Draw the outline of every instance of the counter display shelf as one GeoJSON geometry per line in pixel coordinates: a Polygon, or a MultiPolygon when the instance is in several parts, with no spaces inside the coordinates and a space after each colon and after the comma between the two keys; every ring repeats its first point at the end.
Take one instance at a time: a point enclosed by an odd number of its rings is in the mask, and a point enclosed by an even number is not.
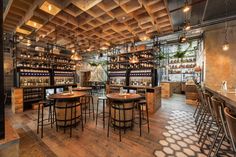
{"type": "Polygon", "coordinates": [[[172,83],[168,82],[162,82],[160,83],[161,89],[161,94],[162,98],[170,98],[173,94],[172,83]]]}
{"type": "Polygon", "coordinates": [[[76,87],[78,85],[74,84],[67,84],[69,85],[64,85],[46,86],[37,87],[39,86],[20,87],[16,87],[12,88],[12,109],[13,113],[23,112],[24,110],[33,108],[35,107],[32,107],[34,103],[45,99],[51,94],[58,93],[62,92],[68,89],[68,86],[76,87]]]}

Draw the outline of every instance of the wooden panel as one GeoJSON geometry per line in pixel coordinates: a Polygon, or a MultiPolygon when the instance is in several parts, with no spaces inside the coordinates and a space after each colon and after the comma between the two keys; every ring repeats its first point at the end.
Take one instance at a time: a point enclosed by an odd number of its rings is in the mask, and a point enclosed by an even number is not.
{"type": "Polygon", "coordinates": [[[15,113],[23,112],[23,89],[21,88],[12,88],[12,112],[15,113]]]}
{"type": "Polygon", "coordinates": [[[173,94],[171,83],[167,82],[163,82],[159,85],[161,85],[161,94],[162,98],[170,98],[173,94]]]}

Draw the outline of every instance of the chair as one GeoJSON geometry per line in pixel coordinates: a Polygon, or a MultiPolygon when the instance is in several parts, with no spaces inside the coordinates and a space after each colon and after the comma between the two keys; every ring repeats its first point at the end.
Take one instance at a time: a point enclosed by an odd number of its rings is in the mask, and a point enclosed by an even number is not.
{"type": "Polygon", "coordinates": [[[54,122],[54,109],[52,101],[47,100],[49,101],[47,101],[39,101],[38,104],[38,111],[37,126],[37,135],[39,132],[39,127],[41,127],[41,138],[43,138],[43,127],[47,125],[51,125],[51,129],[54,122]],[[48,118],[45,119],[44,116],[44,112],[46,111],[43,111],[47,108],[49,109],[48,112],[48,116],[49,114],[48,118]],[[45,121],[49,121],[45,123],[44,123],[45,121]]]}
{"type": "Polygon", "coordinates": [[[227,127],[229,132],[229,135],[231,143],[234,153],[236,153],[236,146],[235,148],[236,140],[236,114],[231,111],[227,106],[225,109],[224,107],[224,112],[226,120],[227,127]]]}

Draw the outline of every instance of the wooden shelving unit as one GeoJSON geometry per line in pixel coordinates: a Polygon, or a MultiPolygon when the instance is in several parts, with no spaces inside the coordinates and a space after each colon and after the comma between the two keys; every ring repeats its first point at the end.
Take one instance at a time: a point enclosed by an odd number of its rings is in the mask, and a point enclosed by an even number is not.
{"type": "Polygon", "coordinates": [[[144,50],[139,50],[131,52],[117,54],[115,55],[109,55],[108,58],[108,74],[110,82],[109,81],[110,85],[118,87],[126,86],[139,87],[143,86],[144,87],[153,87],[157,85],[157,78],[156,61],[154,51],[153,49],[146,49],[144,50]],[[134,64],[129,63],[129,58],[134,55],[137,56],[139,60],[139,62],[134,64]]]}

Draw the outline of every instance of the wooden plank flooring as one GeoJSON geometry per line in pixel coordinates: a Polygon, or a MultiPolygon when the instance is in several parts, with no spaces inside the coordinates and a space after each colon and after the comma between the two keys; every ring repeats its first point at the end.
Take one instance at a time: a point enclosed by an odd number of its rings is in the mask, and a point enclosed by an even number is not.
{"type": "Polygon", "coordinates": [[[159,140],[164,139],[162,133],[166,131],[166,124],[171,112],[175,110],[181,110],[191,112],[193,113],[194,107],[185,104],[185,96],[181,95],[174,95],[171,99],[162,99],[162,107],[154,114],[150,116],[150,134],[147,133],[147,127],[143,125],[143,133],[141,138],[139,135],[139,129],[137,125],[135,126],[133,131],[128,130],[126,134],[122,134],[122,142],[119,142],[118,132],[111,129],[109,138],[107,138],[107,124],[105,129],[103,129],[102,120],[98,120],[98,124],[96,127],[95,121],[92,120],[92,116],[87,122],[85,126],[84,132],[82,132],[80,124],[75,130],[74,128],[72,138],[69,137],[69,129],[65,135],[62,130],[56,131],[55,127],[50,129],[50,126],[45,127],[44,132],[44,136],[41,140],[40,135],[36,134],[37,111],[31,110],[18,114],[12,114],[9,106],[6,110],[7,116],[11,121],[19,134],[21,138],[20,143],[20,157],[52,157],[56,156],[61,157],[142,157],[149,157],[154,156],[154,150],[160,148],[161,146],[158,142],[159,140]]]}

